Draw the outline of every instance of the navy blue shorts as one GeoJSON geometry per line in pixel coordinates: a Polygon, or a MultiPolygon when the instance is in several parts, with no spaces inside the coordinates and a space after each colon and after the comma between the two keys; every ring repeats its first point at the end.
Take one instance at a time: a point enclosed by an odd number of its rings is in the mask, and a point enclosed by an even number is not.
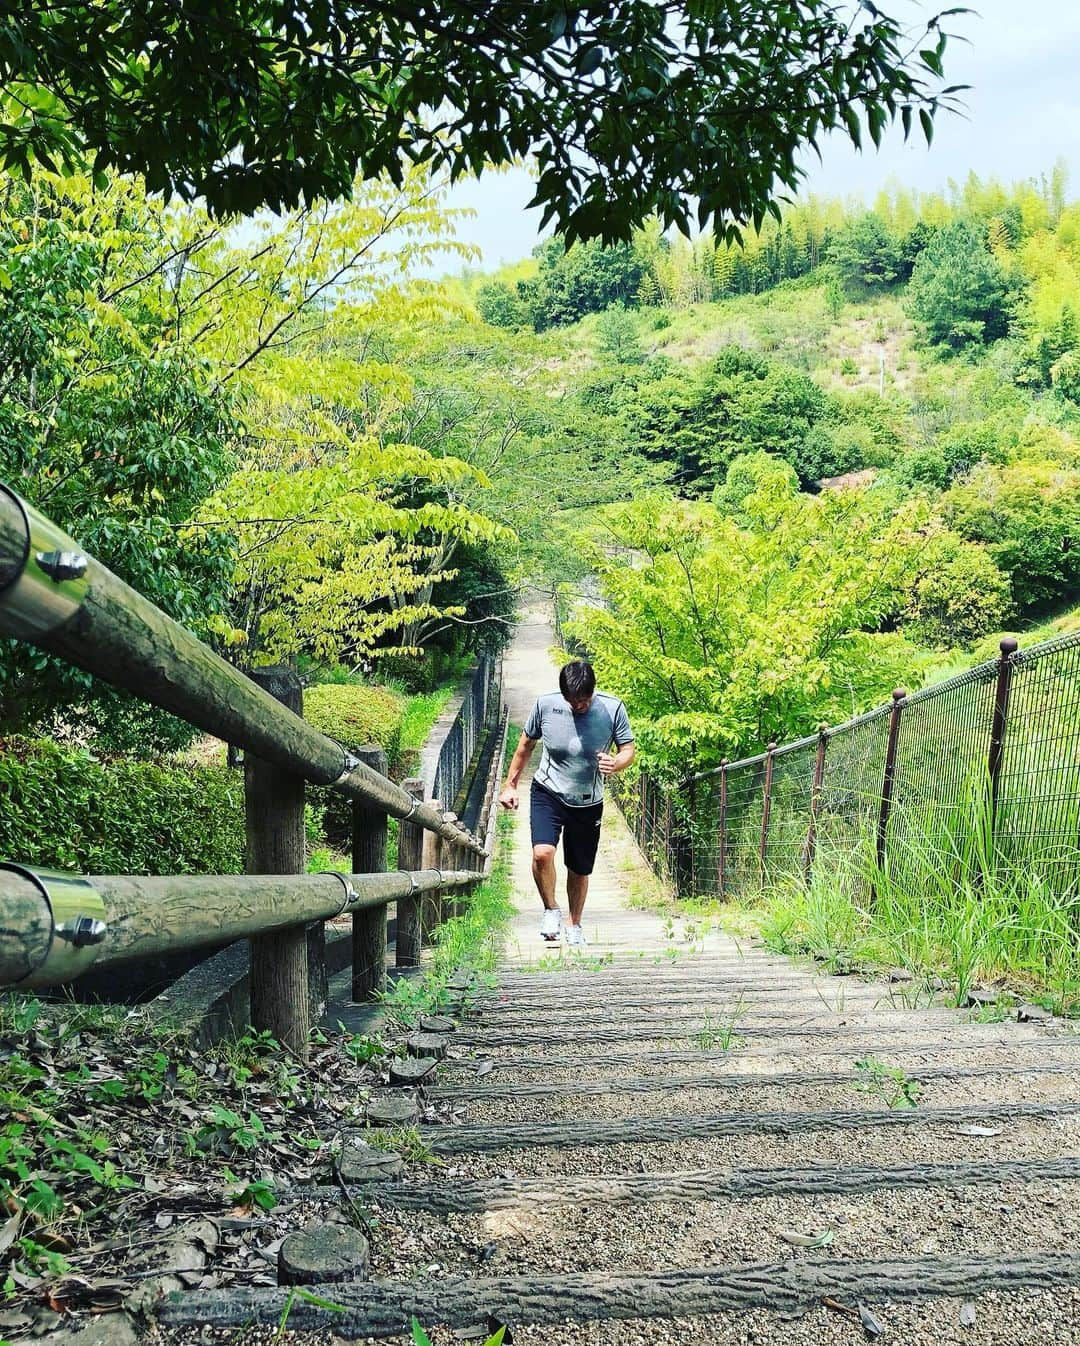
{"type": "Polygon", "coordinates": [[[559,797],[533,780],[530,794],[530,816],[532,844],[557,846],[561,835],[563,840],[563,854],[567,870],[577,875],[586,876],[592,874],[599,841],[603,803],[581,807],[570,807],[559,797]]]}

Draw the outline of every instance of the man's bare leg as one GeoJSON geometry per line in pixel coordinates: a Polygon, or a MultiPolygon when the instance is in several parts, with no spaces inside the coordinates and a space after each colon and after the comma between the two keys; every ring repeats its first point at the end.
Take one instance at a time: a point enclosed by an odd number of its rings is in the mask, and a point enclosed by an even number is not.
{"type": "Polygon", "coordinates": [[[544,907],[546,910],[558,909],[555,894],[556,882],[555,847],[548,845],[537,845],[533,847],[532,866],[532,874],[544,907]]]}
{"type": "Polygon", "coordinates": [[[589,885],[589,875],[580,875],[568,870],[567,875],[567,892],[570,916],[570,924],[580,926],[589,885]]]}

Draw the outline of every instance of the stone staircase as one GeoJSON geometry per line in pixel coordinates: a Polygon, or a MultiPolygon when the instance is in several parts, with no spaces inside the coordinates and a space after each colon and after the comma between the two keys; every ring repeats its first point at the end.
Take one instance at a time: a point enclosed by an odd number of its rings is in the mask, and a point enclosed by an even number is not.
{"type": "MultiPolygon", "coordinates": [[[[406,1340],[414,1314],[437,1343],[484,1339],[491,1328],[505,1323],[518,1344],[710,1342],[719,1343],[959,1342],[1006,1346],[1080,1342],[1080,1036],[1057,1024],[978,1021],[961,1009],[906,1007],[909,988],[820,975],[720,937],[697,955],[560,959],[556,970],[529,971],[509,964],[494,985],[459,979],[446,1010],[456,1027],[424,1038],[435,1054],[417,1088],[386,1088],[373,1111],[392,1098],[402,1119],[418,1115],[425,1153],[400,1166],[352,1137],[341,1166],[339,1196],[368,1224],[369,1262],[345,1280],[312,1278],[307,1291],[335,1309],[294,1295],[287,1322],[302,1340],[406,1340]]],[[[160,1313],[165,1324],[279,1324],[288,1290],[192,1293],[160,1313]]]]}

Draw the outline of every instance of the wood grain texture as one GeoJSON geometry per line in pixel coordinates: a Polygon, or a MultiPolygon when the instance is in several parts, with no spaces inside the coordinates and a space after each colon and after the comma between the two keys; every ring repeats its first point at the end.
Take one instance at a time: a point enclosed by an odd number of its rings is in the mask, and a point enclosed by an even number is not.
{"type": "Polygon", "coordinates": [[[995,1104],[906,1110],[828,1110],[804,1113],[766,1112],[734,1112],[688,1117],[631,1118],[606,1121],[530,1122],[500,1126],[468,1125],[426,1127],[423,1131],[424,1140],[436,1154],[478,1153],[541,1146],[577,1147],[629,1143],[671,1143],[707,1137],[752,1134],[797,1134],[802,1132],[859,1130],[886,1127],[950,1126],[1025,1118],[1054,1118],[1080,1114],[1080,1101],[1042,1104],[1007,1101],[995,1104]]]}
{"type": "MultiPolygon", "coordinates": [[[[322,1310],[301,1299],[293,1303],[288,1321],[291,1330],[329,1329],[346,1338],[388,1336],[407,1331],[410,1318],[462,1328],[484,1321],[488,1314],[512,1324],[687,1316],[760,1308],[787,1313],[808,1311],[826,1295],[848,1302],[916,1301],[941,1297],[965,1299],[991,1288],[999,1293],[1080,1285],[1080,1258],[1071,1252],[1057,1254],[915,1259],[896,1263],[816,1259],[628,1275],[530,1275],[525,1277],[428,1279],[409,1282],[376,1282],[335,1285],[327,1296],[345,1311],[322,1310]]],[[[162,1305],[158,1318],[167,1325],[237,1326],[245,1323],[274,1324],[281,1319],[287,1292],[236,1288],[226,1291],[195,1292],[162,1305]]]]}

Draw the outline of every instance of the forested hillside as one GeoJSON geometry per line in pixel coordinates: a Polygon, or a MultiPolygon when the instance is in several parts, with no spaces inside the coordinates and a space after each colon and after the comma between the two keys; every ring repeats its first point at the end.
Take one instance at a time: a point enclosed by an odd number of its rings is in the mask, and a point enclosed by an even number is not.
{"type": "Polygon", "coordinates": [[[623,503],[568,515],[560,549],[568,580],[574,564],[597,575],[604,604],[579,603],[569,629],[593,651],[605,678],[648,726],[644,741],[654,759],[706,763],[750,751],[880,703],[898,682],[912,688],[996,651],[995,632],[1031,630],[1030,640],[1069,627],[1080,592],[1080,207],[1068,202],[1062,166],[1047,179],[1008,187],[971,179],[941,195],[921,196],[898,188],[868,206],[809,200],[735,246],[664,237],[648,229],[624,247],[542,245],[531,272],[470,279],[477,310],[539,362],[527,385],[542,384],[581,443],[580,476],[590,475],[595,445],[622,466],[623,503]]]}
{"type": "MultiPolygon", "coordinates": [[[[362,185],[349,205],[313,207],[235,230],[190,207],[169,209],[137,184],[34,173],[28,185],[9,182],[0,212],[0,352],[5,372],[2,474],[118,571],[244,666],[294,658],[311,678],[392,675],[423,686],[469,651],[501,646],[522,580],[557,582],[577,608],[570,630],[595,653],[604,681],[627,698],[653,761],[712,763],[847,716],[992,651],[994,632],[1060,627],[1080,594],[1080,215],[1060,166],[1047,179],[1008,187],[973,179],[934,197],[897,189],[868,205],[808,199],[733,244],[671,236],[651,226],[616,247],[551,240],[501,274],[417,283],[417,264],[468,262],[438,184],[417,173],[400,187],[362,185]]],[[[97,735],[97,745],[152,750],[182,741],[183,730],[28,652],[9,648],[0,660],[2,727],[97,735]]]]}

